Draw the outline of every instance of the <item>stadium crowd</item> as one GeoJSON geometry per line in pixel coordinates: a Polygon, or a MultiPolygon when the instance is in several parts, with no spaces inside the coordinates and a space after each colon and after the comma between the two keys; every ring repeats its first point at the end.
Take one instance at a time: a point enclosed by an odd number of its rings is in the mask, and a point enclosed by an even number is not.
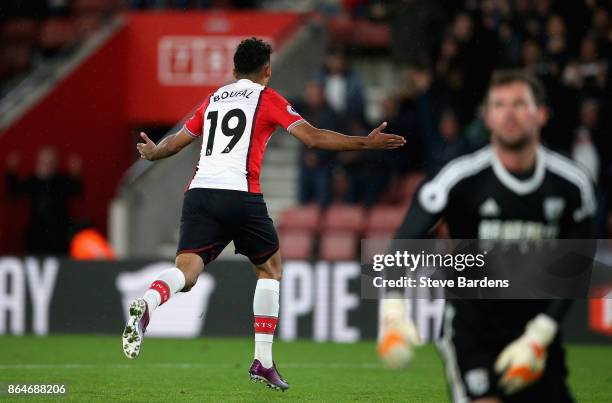
{"type": "MultiPolygon", "coordinates": [[[[346,13],[353,16],[388,23],[391,28],[391,48],[394,61],[398,66],[403,84],[383,101],[384,119],[389,122],[388,131],[405,135],[408,139],[407,146],[391,155],[382,153],[330,153],[303,149],[301,156],[300,202],[327,205],[333,201],[364,204],[368,207],[379,201],[393,201],[394,187],[400,178],[414,172],[434,170],[453,157],[482,146],[487,140],[487,134],[479,113],[479,105],[490,76],[495,69],[518,68],[528,70],[541,79],[547,89],[550,120],[542,134],[546,146],[570,155],[585,166],[597,184],[600,209],[598,216],[598,235],[606,238],[611,207],[612,163],[609,114],[611,101],[610,62],[612,42],[611,3],[592,0],[567,2],[547,0],[496,0],[440,2],[419,2],[409,0],[396,2],[366,1],[346,1],[336,10],[324,9],[331,15],[346,13]]],[[[345,55],[356,51],[353,47],[331,50],[321,70],[305,88],[305,99],[299,110],[318,125],[366,134],[375,122],[366,122],[364,112],[364,92],[360,77],[350,67],[345,55]]]]}

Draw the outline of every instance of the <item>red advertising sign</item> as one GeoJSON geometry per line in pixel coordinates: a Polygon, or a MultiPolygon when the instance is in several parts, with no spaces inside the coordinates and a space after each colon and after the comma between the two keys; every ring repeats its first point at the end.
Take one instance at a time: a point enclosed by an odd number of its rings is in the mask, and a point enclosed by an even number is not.
{"type": "MultiPolygon", "coordinates": [[[[233,54],[237,46],[244,37],[236,36],[204,37],[200,36],[169,36],[160,37],[158,48],[158,77],[160,85],[171,86],[219,86],[223,85],[232,79],[233,54]]],[[[274,41],[268,37],[261,37],[266,41],[274,45],[274,41]]]]}
{"type": "Polygon", "coordinates": [[[188,13],[174,14],[142,13],[130,15],[129,29],[127,37],[129,50],[126,55],[127,78],[126,103],[128,119],[139,124],[153,124],[172,125],[200,103],[210,91],[233,80],[233,54],[239,42],[247,37],[256,36],[269,42],[276,52],[286,38],[300,26],[300,15],[292,13],[237,13],[213,12],[209,13],[188,13]]]}
{"type": "Polygon", "coordinates": [[[597,332],[612,336],[612,286],[608,288],[598,290],[595,294],[597,298],[590,300],[589,313],[589,320],[591,329],[597,332]]]}

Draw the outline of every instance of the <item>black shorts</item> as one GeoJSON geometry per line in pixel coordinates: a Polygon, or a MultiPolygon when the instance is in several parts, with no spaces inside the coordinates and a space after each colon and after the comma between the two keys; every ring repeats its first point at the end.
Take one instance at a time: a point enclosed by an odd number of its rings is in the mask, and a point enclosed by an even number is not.
{"type": "MultiPolygon", "coordinates": [[[[525,324],[518,321],[509,326],[496,327],[487,322],[487,317],[494,315],[491,305],[502,304],[506,305],[509,301],[480,301],[455,300],[447,301],[442,329],[442,337],[438,346],[444,362],[450,395],[453,402],[468,402],[473,399],[488,397],[497,397],[508,403],[533,402],[556,402],[569,403],[574,401],[566,382],[567,373],[564,356],[559,337],[549,346],[545,371],[540,379],[523,390],[511,395],[505,395],[498,385],[500,377],[494,370],[495,361],[504,348],[523,333],[525,324]],[[478,309],[481,305],[485,309],[478,309]]],[[[503,313],[499,312],[491,321],[496,322],[503,313]]]]}
{"type": "Polygon", "coordinates": [[[267,261],[279,248],[279,240],[271,218],[269,216],[265,202],[261,194],[240,191],[220,189],[195,188],[189,190],[185,193],[182,211],[179,240],[177,255],[184,253],[195,253],[201,256],[205,265],[214,260],[232,240],[235,246],[235,253],[246,255],[253,264],[258,265],[267,261]]]}

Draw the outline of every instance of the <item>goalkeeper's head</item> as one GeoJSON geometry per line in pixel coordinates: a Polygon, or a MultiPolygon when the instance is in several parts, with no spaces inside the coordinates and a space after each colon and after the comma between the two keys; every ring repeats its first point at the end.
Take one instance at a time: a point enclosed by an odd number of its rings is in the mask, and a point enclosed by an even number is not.
{"type": "Polygon", "coordinates": [[[491,133],[491,139],[493,143],[502,148],[510,150],[519,151],[538,142],[541,128],[547,123],[548,113],[545,103],[545,91],[543,86],[537,78],[525,71],[513,70],[505,71],[498,71],[494,73],[483,105],[483,113],[485,122],[491,133]]]}

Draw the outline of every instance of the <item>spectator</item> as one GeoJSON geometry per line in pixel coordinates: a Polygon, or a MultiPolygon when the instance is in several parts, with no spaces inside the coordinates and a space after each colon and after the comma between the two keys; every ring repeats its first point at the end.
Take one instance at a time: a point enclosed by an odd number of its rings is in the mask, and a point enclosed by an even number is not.
{"type": "Polygon", "coordinates": [[[356,125],[364,126],[364,117],[365,99],[361,80],[357,74],[351,70],[346,59],[344,52],[339,49],[334,49],[329,51],[326,57],[325,64],[319,73],[316,78],[324,90],[327,102],[336,113],[345,117],[349,120],[351,126],[356,125]]]}
{"type": "Polygon", "coordinates": [[[589,172],[593,181],[597,182],[599,178],[600,166],[600,157],[595,142],[595,138],[601,137],[598,132],[599,118],[599,106],[596,100],[592,99],[587,99],[580,105],[579,121],[581,125],[575,130],[572,148],[572,155],[573,159],[582,164],[589,172]]]}
{"type": "Polygon", "coordinates": [[[598,93],[605,88],[607,84],[608,64],[606,60],[600,57],[595,40],[588,36],[583,39],[580,49],[580,55],[578,60],[568,65],[563,73],[563,81],[565,85],[584,91],[590,95],[598,93]]]}
{"type": "MultiPolygon", "coordinates": [[[[324,150],[309,149],[302,144],[300,155],[299,190],[299,202],[303,204],[314,202],[325,208],[331,202],[332,171],[336,153],[324,150]]],[[[305,93],[305,103],[297,108],[306,120],[316,126],[340,132],[344,131],[342,119],[327,103],[323,89],[317,81],[311,81],[306,84],[305,93]]]]}
{"type": "Polygon", "coordinates": [[[391,22],[392,38],[392,50],[395,61],[402,66],[426,63],[430,61],[432,48],[436,45],[437,33],[441,31],[446,20],[445,8],[437,0],[419,1],[415,0],[393,1],[388,8],[391,22]]]}
{"type": "Polygon", "coordinates": [[[26,251],[35,254],[63,254],[68,252],[68,232],[70,224],[69,199],[74,196],[81,194],[83,189],[81,178],[81,160],[76,156],[72,156],[69,161],[69,175],[64,175],[58,172],[56,152],[51,148],[43,148],[38,152],[35,172],[23,180],[19,179],[16,171],[19,163],[19,155],[11,154],[7,160],[7,172],[6,176],[7,194],[13,197],[24,195],[30,198],[30,215],[25,240],[26,251]]]}
{"type": "Polygon", "coordinates": [[[509,22],[505,21],[500,24],[498,34],[498,48],[499,48],[496,62],[497,66],[504,68],[511,68],[519,65],[521,57],[521,43],[518,36],[509,22]]]}
{"type": "Polygon", "coordinates": [[[433,143],[434,147],[433,152],[430,154],[432,158],[428,165],[434,168],[439,168],[452,159],[469,151],[468,145],[461,133],[461,127],[456,115],[452,109],[446,109],[442,114],[439,120],[437,137],[433,143]]]}
{"type": "Polygon", "coordinates": [[[565,21],[563,19],[560,15],[554,15],[548,18],[545,39],[545,51],[550,61],[551,69],[556,78],[558,77],[565,66],[568,58],[568,46],[565,21]]]}

